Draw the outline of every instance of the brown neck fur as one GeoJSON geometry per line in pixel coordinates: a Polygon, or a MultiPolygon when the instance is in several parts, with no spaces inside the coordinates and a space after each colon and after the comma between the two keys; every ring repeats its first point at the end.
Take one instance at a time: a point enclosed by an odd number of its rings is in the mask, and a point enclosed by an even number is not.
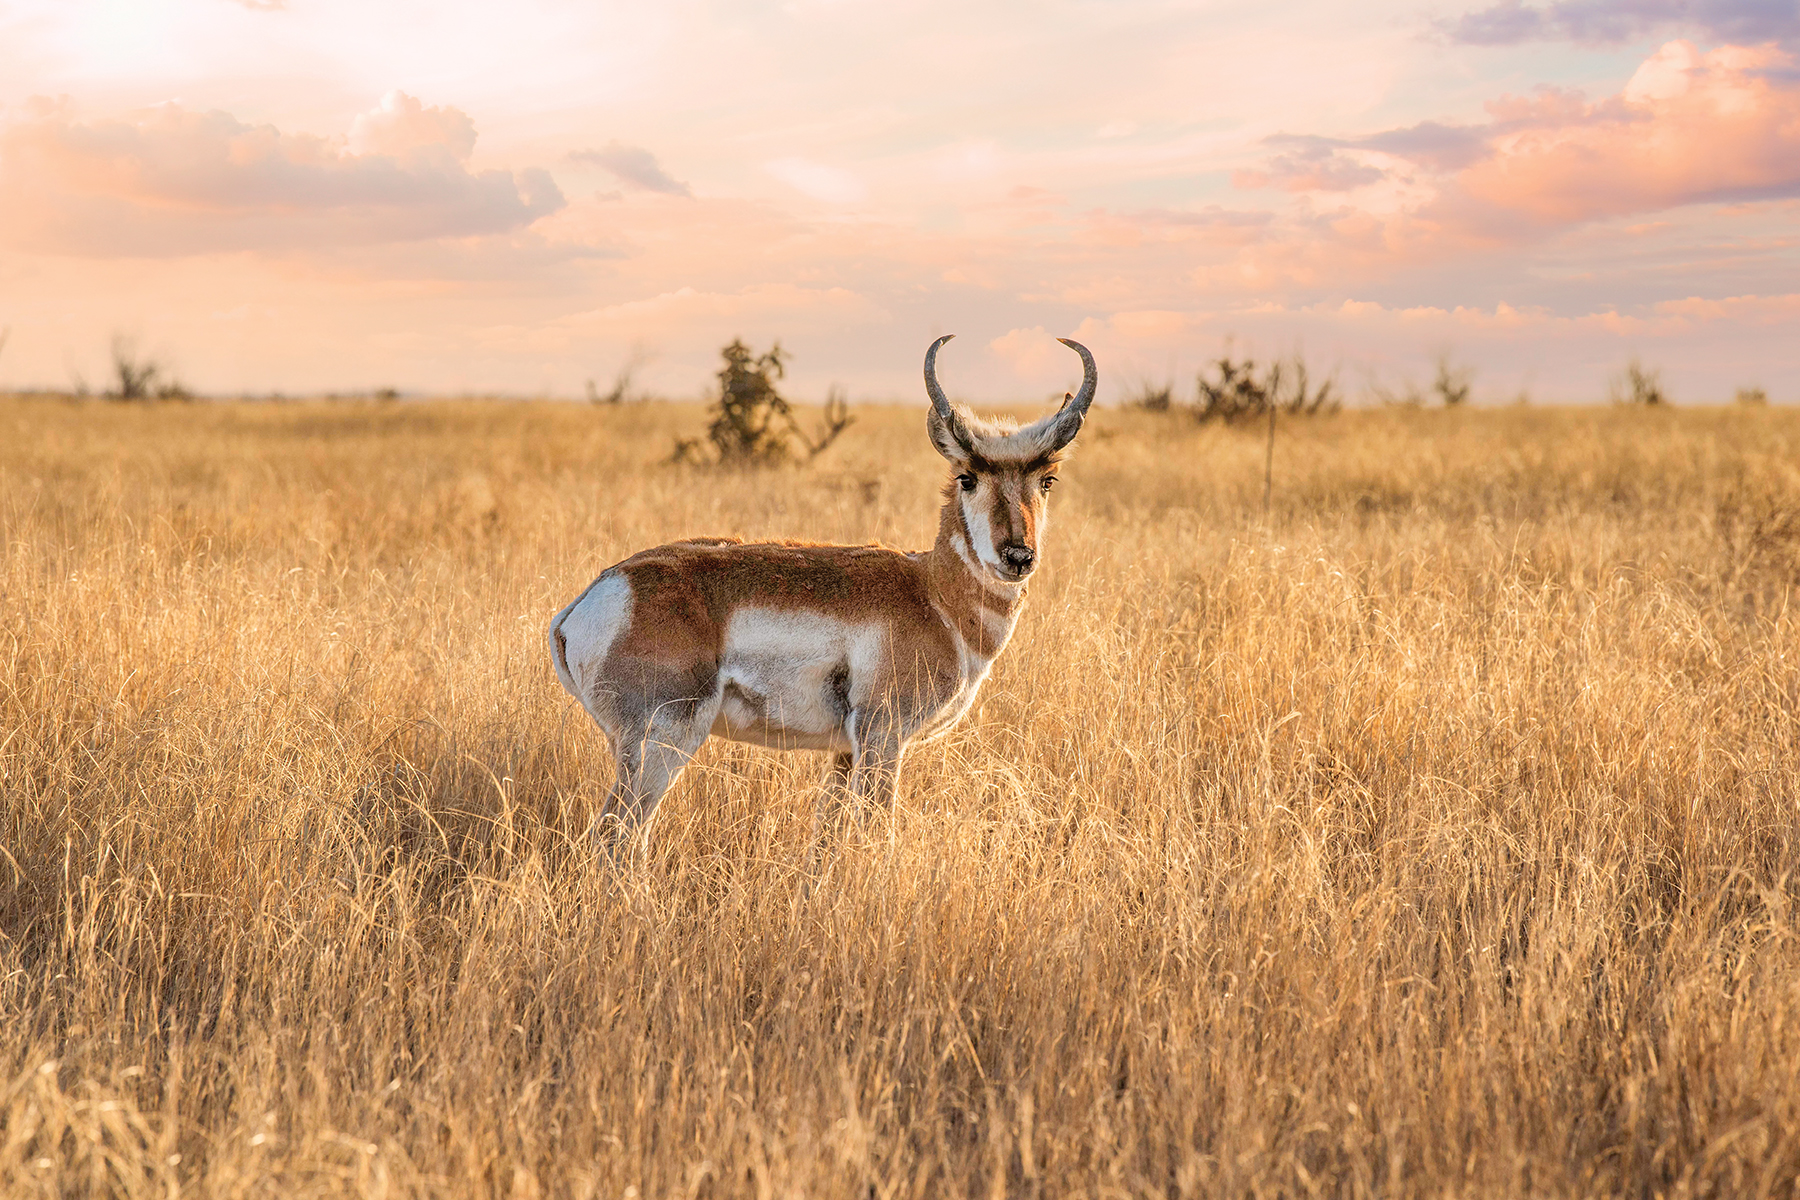
{"type": "Polygon", "coordinates": [[[972,651],[983,658],[993,658],[1004,643],[1004,634],[997,637],[989,631],[988,613],[1005,618],[1008,629],[1024,599],[1024,585],[1002,591],[998,585],[978,578],[955,544],[959,537],[970,559],[977,557],[964,521],[954,479],[947,486],[936,540],[931,551],[924,556],[932,603],[955,628],[972,651]]]}

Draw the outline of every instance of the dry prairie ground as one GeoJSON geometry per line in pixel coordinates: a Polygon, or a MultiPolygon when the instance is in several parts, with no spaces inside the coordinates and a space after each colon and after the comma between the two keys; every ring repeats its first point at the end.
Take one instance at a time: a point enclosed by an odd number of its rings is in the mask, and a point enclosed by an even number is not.
{"type": "Polygon", "coordinates": [[[1761,411],[1354,412],[1283,429],[1270,527],[1260,524],[1262,435],[1100,410],[1056,494],[1043,567],[1014,642],[958,732],[909,756],[895,819],[845,841],[810,891],[803,885],[813,787],[824,760],[711,743],[661,808],[648,861],[613,877],[581,834],[609,780],[600,737],[552,679],[541,634],[549,616],[605,565],[644,545],[696,532],[926,544],[944,471],[923,437],[923,410],[870,410],[816,469],[737,475],[656,465],[699,409],[498,404],[125,406],[0,402],[0,1194],[670,1196],[1794,1195],[1800,1168],[1800,634],[1790,606],[1800,568],[1800,413],[1761,411]]]}

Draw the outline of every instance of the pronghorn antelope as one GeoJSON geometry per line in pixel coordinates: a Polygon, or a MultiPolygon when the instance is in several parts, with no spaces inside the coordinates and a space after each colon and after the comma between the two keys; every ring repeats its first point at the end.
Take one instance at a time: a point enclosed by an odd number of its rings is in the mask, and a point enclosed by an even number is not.
{"type": "Polygon", "coordinates": [[[952,467],[933,548],[912,554],[882,547],[696,538],[645,550],[606,570],[552,620],[547,633],[557,677],[606,733],[616,758],[618,776],[600,818],[623,838],[645,821],[709,733],[775,748],[822,750],[834,753],[819,817],[847,791],[864,803],[893,804],[901,758],[910,742],[943,734],[967,711],[1014,626],[1038,553],[1047,500],[1062,452],[1076,436],[1097,389],[1097,368],[1087,348],[1063,338],[1084,363],[1084,381],[1057,412],[1023,428],[982,420],[949,402],[936,378],[935,358],[948,336],[933,342],[924,358],[929,437],[952,467]]]}

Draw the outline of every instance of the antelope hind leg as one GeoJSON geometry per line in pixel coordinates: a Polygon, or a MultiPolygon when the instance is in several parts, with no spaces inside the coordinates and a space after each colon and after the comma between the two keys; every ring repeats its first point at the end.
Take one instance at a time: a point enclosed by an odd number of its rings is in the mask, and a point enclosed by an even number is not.
{"type": "Polygon", "coordinates": [[[661,800],[709,734],[718,705],[716,701],[711,704],[680,702],[666,706],[640,731],[615,738],[617,772],[615,782],[597,822],[601,838],[613,849],[645,840],[647,824],[661,800]]]}

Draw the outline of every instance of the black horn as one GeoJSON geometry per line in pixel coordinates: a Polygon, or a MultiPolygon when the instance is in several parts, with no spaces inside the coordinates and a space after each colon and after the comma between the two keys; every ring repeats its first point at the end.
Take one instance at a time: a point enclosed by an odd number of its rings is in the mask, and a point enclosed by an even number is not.
{"type": "Polygon", "coordinates": [[[1072,441],[1081,428],[1085,415],[1095,396],[1097,389],[1097,368],[1093,357],[1086,347],[1068,338],[1059,338],[1058,341],[1076,351],[1082,360],[1084,368],[1084,377],[1079,391],[1066,399],[1058,415],[1055,444],[1058,450],[1072,441]]]}
{"type": "Polygon", "coordinates": [[[928,395],[940,417],[947,421],[952,420],[952,408],[936,377],[935,358],[939,348],[957,335],[942,335],[935,340],[927,350],[924,361],[924,379],[928,395]]]}
{"type": "Polygon", "coordinates": [[[1082,360],[1084,368],[1084,378],[1079,392],[1067,402],[1066,407],[1071,408],[1079,416],[1084,416],[1094,397],[1097,390],[1097,368],[1093,357],[1086,347],[1069,338],[1059,338],[1058,341],[1076,351],[1082,360]]]}
{"type": "Polygon", "coordinates": [[[926,387],[932,406],[927,422],[928,433],[934,445],[945,458],[960,464],[966,464],[972,454],[970,438],[962,420],[947,398],[936,377],[935,359],[938,349],[955,335],[945,335],[933,342],[926,354],[924,362],[924,376],[926,387]]]}

